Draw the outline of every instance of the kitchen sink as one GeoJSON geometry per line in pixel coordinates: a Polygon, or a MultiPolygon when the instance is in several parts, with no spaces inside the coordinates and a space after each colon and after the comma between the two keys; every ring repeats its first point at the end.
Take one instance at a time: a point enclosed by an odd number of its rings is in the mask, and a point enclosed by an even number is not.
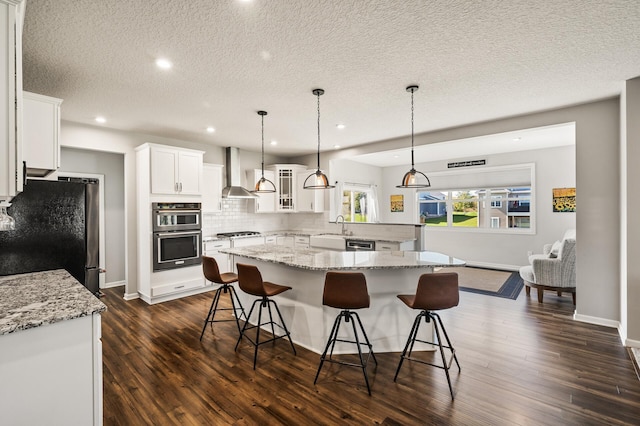
{"type": "Polygon", "coordinates": [[[310,245],[311,247],[331,249],[344,251],[346,248],[346,241],[344,235],[334,234],[320,234],[310,236],[310,245]]]}

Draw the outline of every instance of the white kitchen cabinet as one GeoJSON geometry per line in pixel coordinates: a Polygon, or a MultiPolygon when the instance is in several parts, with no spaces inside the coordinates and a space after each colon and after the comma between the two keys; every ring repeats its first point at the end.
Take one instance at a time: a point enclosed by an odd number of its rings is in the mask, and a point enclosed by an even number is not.
{"type": "Polygon", "coordinates": [[[151,193],[158,194],[201,195],[202,189],[203,152],[159,145],[150,145],[151,165],[151,193]]]}
{"type": "Polygon", "coordinates": [[[202,213],[221,212],[221,196],[223,184],[223,165],[209,164],[205,163],[203,166],[202,200],[202,213]]]}
{"type": "Polygon", "coordinates": [[[303,170],[306,170],[306,166],[291,164],[277,164],[269,166],[269,170],[273,170],[275,177],[274,183],[276,187],[276,199],[275,210],[278,212],[292,212],[296,211],[296,196],[298,191],[297,184],[297,173],[303,170]]]}
{"type": "Polygon", "coordinates": [[[264,236],[251,236],[253,237],[248,237],[238,238],[234,239],[233,244],[234,248],[251,246],[256,245],[260,245],[265,244],[265,240],[264,236]]]}
{"type": "Polygon", "coordinates": [[[277,240],[278,236],[276,235],[268,235],[270,236],[265,236],[265,244],[273,244],[273,245],[277,244],[277,240]]]}
{"type": "Polygon", "coordinates": [[[24,178],[23,173],[22,132],[22,32],[24,13],[24,2],[17,0],[0,0],[0,201],[9,200],[22,191],[24,178]]]}
{"type": "Polygon", "coordinates": [[[304,182],[309,175],[316,172],[314,170],[306,170],[297,173],[297,201],[296,212],[311,212],[320,213],[324,211],[324,196],[326,191],[317,189],[303,189],[304,182]]]}
{"type": "Polygon", "coordinates": [[[310,237],[308,236],[295,236],[294,239],[294,247],[297,248],[303,248],[307,249],[310,248],[310,237]]]}
{"type": "MultiPolygon", "coordinates": [[[[230,262],[230,256],[224,253],[220,253],[219,250],[224,249],[230,248],[230,240],[213,240],[211,241],[206,241],[204,244],[204,255],[210,257],[214,258],[217,262],[220,273],[230,272],[232,269],[230,262]]],[[[207,285],[211,285],[211,283],[205,280],[207,285]]]]}
{"type": "Polygon", "coordinates": [[[2,425],[103,425],[103,402],[101,320],[101,314],[92,315],[49,324],[0,336],[0,417],[2,425]]]}
{"type": "MultiPolygon", "coordinates": [[[[258,198],[248,200],[248,210],[257,213],[273,213],[276,209],[276,193],[257,193],[258,198]]],[[[253,169],[246,172],[247,182],[247,187],[253,188],[258,181],[262,176],[262,169],[253,169]]],[[[264,177],[275,184],[275,172],[272,170],[264,170],[264,177]]]]}
{"type": "Polygon", "coordinates": [[[293,236],[278,236],[277,239],[277,245],[285,246],[290,247],[294,247],[295,242],[293,236]]]}
{"type": "Polygon", "coordinates": [[[60,119],[60,106],[63,100],[24,91],[23,96],[23,159],[26,163],[27,176],[57,180],[56,172],[60,165],[60,148],[59,141],[60,119]]]}
{"type": "Polygon", "coordinates": [[[415,243],[412,239],[411,241],[396,242],[382,241],[375,241],[375,251],[413,251],[414,249],[415,243]]]}

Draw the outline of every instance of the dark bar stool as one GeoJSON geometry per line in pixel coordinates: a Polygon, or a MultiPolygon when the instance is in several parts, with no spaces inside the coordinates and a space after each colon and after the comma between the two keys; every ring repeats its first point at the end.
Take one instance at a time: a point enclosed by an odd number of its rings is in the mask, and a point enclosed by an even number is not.
{"type": "Polygon", "coordinates": [[[378,364],[358,313],[351,310],[370,307],[370,299],[367,289],[365,276],[361,273],[343,272],[326,272],[323,296],[323,305],[343,309],[336,318],[326,346],[320,360],[319,366],[314,381],[315,385],[325,361],[350,366],[362,368],[369,396],[371,393],[366,369],[370,356],[378,364]],[[332,359],[334,347],[336,342],[352,343],[357,345],[360,363],[356,364],[332,359]],[[347,323],[351,322],[355,341],[337,338],[342,319],[347,323]],[[360,341],[354,318],[357,320],[364,342],[360,341]],[[368,346],[368,354],[365,360],[362,351],[362,345],[368,346]],[[331,347],[328,359],[326,357],[329,347],[331,347]]]}
{"type": "Polygon", "coordinates": [[[239,344],[244,335],[255,346],[253,369],[256,369],[258,346],[287,336],[293,350],[294,355],[297,353],[290,337],[290,333],[287,329],[277,304],[271,297],[279,294],[291,289],[291,287],[276,284],[269,282],[263,281],[261,274],[256,266],[237,263],[238,277],[239,288],[246,293],[259,297],[253,303],[248,315],[250,317],[257,303],[260,303],[258,314],[258,320],[257,325],[249,325],[249,321],[245,322],[235,348],[237,350],[239,344]],[[272,338],[264,341],[260,341],[260,331],[262,325],[270,325],[272,332],[272,338]],[[272,316],[271,303],[275,307],[280,320],[280,324],[274,322],[272,316]],[[268,308],[269,316],[269,322],[262,323],[262,311],[264,307],[268,308]],[[254,328],[257,330],[255,341],[246,335],[246,331],[254,328]],[[276,336],[274,325],[285,331],[283,335],[276,336]]]}
{"type": "Polygon", "coordinates": [[[206,256],[202,256],[203,274],[207,280],[217,284],[222,284],[215,292],[213,300],[203,326],[200,338],[201,341],[208,323],[235,321],[240,335],[241,331],[239,320],[243,315],[246,320],[246,315],[242,305],[234,288],[231,284],[238,281],[238,277],[235,273],[229,272],[220,274],[217,262],[214,258],[206,256]],[[232,308],[217,308],[222,292],[230,294],[232,308]],[[215,320],[215,313],[220,310],[229,310],[233,311],[234,319],[221,319],[215,320]]]}
{"type": "Polygon", "coordinates": [[[459,304],[458,277],[457,273],[430,273],[421,275],[415,295],[397,295],[409,308],[421,310],[414,322],[408,339],[404,349],[394,378],[395,382],[404,360],[416,361],[425,364],[444,369],[447,379],[452,399],[454,398],[449,372],[454,359],[460,372],[461,369],[455,351],[451,344],[445,328],[439,315],[433,311],[452,308],[459,304]],[[442,365],[435,364],[411,357],[413,346],[416,341],[438,346],[442,360],[442,365]],[[437,343],[417,339],[417,335],[421,318],[425,317],[426,324],[433,320],[437,339],[437,343]],[[444,348],[451,350],[451,357],[447,363],[445,356],[444,348]],[[439,328],[441,328],[447,344],[443,346],[439,328]]]}

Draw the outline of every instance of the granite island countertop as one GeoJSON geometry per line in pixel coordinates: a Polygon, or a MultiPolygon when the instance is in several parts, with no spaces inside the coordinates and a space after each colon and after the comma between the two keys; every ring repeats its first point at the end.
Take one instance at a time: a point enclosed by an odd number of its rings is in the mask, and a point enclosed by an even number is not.
{"type": "Polygon", "coordinates": [[[219,252],[237,256],[309,270],[348,270],[383,269],[400,269],[434,267],[465,266],[465,261],[440,253],[425,251],[332,251],[313,248],[303,249],[283,246],[267,245],[252,246],[232,249],[223,249],[219,252]]]}
{"type": "Polygon", "coordinates": [[[45,325],[99,313],[106,311],[106,305],[93,295],[65,270],[54,270],[0,277],[0,335],[7,334],[45,325]]]}

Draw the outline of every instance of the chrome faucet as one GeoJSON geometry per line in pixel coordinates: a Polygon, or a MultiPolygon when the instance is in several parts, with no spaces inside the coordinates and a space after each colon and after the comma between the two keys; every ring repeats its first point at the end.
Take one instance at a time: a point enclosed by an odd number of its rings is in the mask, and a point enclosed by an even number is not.
{"type": "Polygon", "coordinates": [[[344,235],[345,233],[345,219],[343,215],[338,215],[336,218],[335,223],[338,224],[338,219],[341,218],[342,220],[341,225],[342,223],[341,234],[344,235]]]}

